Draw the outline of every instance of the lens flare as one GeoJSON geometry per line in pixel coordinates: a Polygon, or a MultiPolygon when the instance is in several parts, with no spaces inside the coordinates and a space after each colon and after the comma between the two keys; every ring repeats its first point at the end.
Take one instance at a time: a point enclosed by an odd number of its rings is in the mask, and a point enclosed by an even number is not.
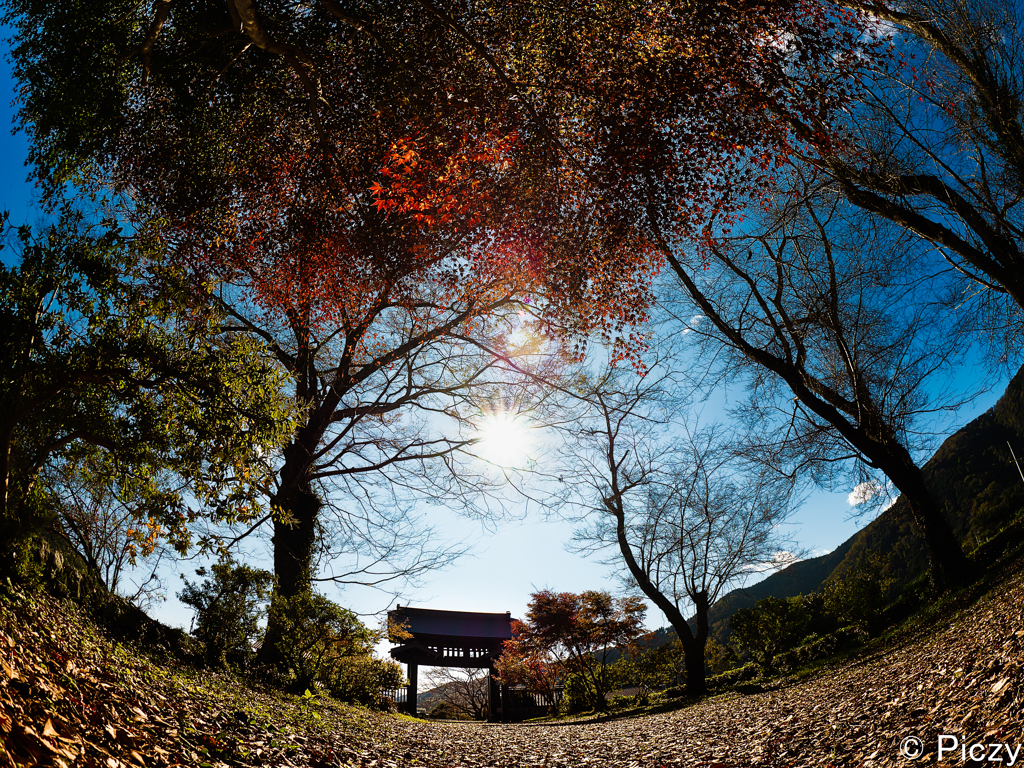
{"type": "Polygon", "coordinates": [[[480,421],[477,435],[479,439],[477,446],[480,457],[488,462],[504,468],[522,467],[527,462],[532,445],[530,430],[522,417],[506,412],[502,412],[487,415],[480,421]]]}

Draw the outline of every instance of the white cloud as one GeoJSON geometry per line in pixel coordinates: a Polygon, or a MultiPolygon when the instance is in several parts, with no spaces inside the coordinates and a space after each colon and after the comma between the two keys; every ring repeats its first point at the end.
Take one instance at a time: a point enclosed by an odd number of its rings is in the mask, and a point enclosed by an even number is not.
{"type": "Polygon", "coordinates": [[[681,332],[685,335],[698,327],[702,321],[706,319],[704,315],[698,314],[691,317],[687,323],[685,329],[681,332]]]}
{"type": "Polygon", "coordinates": [[[761,563],[749,565],[744,569],[752,573],[768,575],[781,570],[803,559],[790,551],[780,550],[774,553],[769,561],[761,563]]]}
{"type": "Polygon", "coordinates": [[[867,502],[874,498],[881,490],[881,485],[875,481],[866,481],[856,486],[848,495],[848,503],[852,506],[857,506],[867,502]]]}
{"type": "Polygon", "coordinates": [[[848,495],[848,503],[852,506],[858,506],[869,503],[873,506],[880,506],[880,510],[884,511],[893,505],[898,497],[892,484],[888,481],[883,483],[875,480],[869,480],[857,485],[848,495]]]}

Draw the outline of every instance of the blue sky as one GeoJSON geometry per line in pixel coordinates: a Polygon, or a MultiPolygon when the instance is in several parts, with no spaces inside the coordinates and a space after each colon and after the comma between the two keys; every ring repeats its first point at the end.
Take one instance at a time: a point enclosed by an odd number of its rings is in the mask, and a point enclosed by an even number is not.
{"type": "MultiPolygon", "coordinates": [[[[531,593],[542,588],[576,592],[588,589],[618,590],[618,584],[603,565],[565,550],[572,534],[572,524],[547,520],[533,511],[524,518],[490,531],[473,522],[450,515],[436,522],[443,537],[471,544],[472,553],[449,568],[430,574],[419,588],[406,590],[396,599],[394,592],[353,588],[331,595],[333,599],[361,613],[372,614],[386,609],[392,602],[443,609],[498,612],[511,611],[514,616],[523,616],[531,593]]],[[[16,94],[6,60],[0,73],[0,120],[9,129],[0,132],[0,207],[10,211],[12,224],[37,223],[41,217],[36,192],[26,180],[27,138],[22,134],[10,135],[14,112],[11,102],[16,94]]],[[[869,521],[869,517],[853,521],[847,495],[852,488],[835,493],[814,492],[792,520],[795,538],[806,551],[816,555],[832,550],[869,521]]],[[[168,601],[153,611],[154,615],[169,624],[188,628],[192,613],[175,599],[172,593],[182,587],[176,571],[164,573],[169,587],[168,601]]],[[[958,414],[956,423],[942,429],[951,432],[991,406],[1006,387],[1006,379],[988,382],[991,389],[958,414]]],[[[655,629],[667,623],[654,609],[648,615],[648,626],[655,629]]],[[[197,561],[178,564],[177,570],[192,578],[197,561]]],[[[975,374],[965,369],[963,375],[971,379],[975,374]]]]}
{"type": "Polygon", "coordinates": [[[35,203],[38,197],[33,188],[26,180],[28,170],[25,165],[28,147],[27,138],[21,133],[11,136],[16,111],[12,104],[16,94],[15,84],[10,75],[10,63],[5,59],[0,70],[0,125],[4,126],[0,134],[0,209],[10,211],[10,220],[14,225],[33,224],[41,217],[39,207],[35,203]]]}

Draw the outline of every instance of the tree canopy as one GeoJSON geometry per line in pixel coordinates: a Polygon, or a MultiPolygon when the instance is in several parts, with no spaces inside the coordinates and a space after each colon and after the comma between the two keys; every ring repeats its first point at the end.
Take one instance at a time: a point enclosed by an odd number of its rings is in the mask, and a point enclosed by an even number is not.
{"type": "MultiPolygon", "coordinates": [[[[642,369],[640,328],[654,303],[653,281],[666,264],[673,278],[658,287],[682,295],[708,322],[706,335],[753,384],[752,413],[780,412],[785,387],[796,398],[774,468],[825,477],[828,466],[866,466],[886,474],[906,497],[929,548],[937,586],[962,573],[963,554],[922,481],[910,437],[927,375],[949,367],[950,357],[925,353],[919,339],[936,329],[919,312],[924,290],[895,274],[904,241],[887,229],[884,254],[861,254],[850,237],[840,245],[837,196],[938,244],[955,265],[994,290],[1014,296],[1016,191],[991,194],[993,185],[1015,190],[1017,122],[1012,50],[981,45],[987,17],[949,3],[929,21],[926,8],[797,1],[629,0],[521,3],[364,0],[296,5],[275,0],[159,0],[155,3],[7,0],[7,19],[18,30],[14,55],[22,127],[30,134],[35,175],[53,202],[71,189],[121,213],[158,252],[144,261],[174,275],[174,302],[201,316],[217,316],[216,349],[247,349],[273,382],[290,381],[295,430],[271,456],[259,514],[232,533],[236,543],[263,526],[272,527],[278,596],[294,601],[318,578],[378,583],[447,562],[450,553],[418,545],[410,511],[417,496],[479,512],[489,484],[463,462],[484,404],[513,380],[526,400],[537,368],[551,369],[601,340],[642,369]],[[940,143],[920,141],[917,107],[893,111],[892,100],[909,94],[901,46],[889,23],[945,57],[948,90],[940,143]],[[950,164],[941,144],[966,131],[978,152],[950,164]],[[550,354],[531,356],[524,334],[553,340],[550,354]],[[970,167],[973,156],[997,162],[995,177],[970,167]],[[330,568],[340,551],[356,557],[350,570],[330,568]],[[932,162],[944,168],[937,178],[920,170],[932,162]]],[[[278,648],[274,618],[265,650],[278,648]]]]}
{"type": "Polygon", "coordinates": [[[251,519],[267,468],[261,457],[283,439],[290,425],[290,409],[280,393],[284,378],[261,360],[252,339],[217,339],[218,316],[202,312],[186,316],[175,312],[169,299],[175,281],[149,282],[153,272],[140,268],[136,249],[115,229],[101,228],[98,234],[86,229],[73,214],[37,237],[25,226],[16,232],[17,264],[0,268],[0,302],[4,328],[0,463],[4,487],[0,512],[8,554],[20,559],[18,546],[46,525],[50,515],[46,484],[40,481],[40,470],[54,462],[74,462],[83,445],[101,449],[113,458],[106,470],[128,486],[140,503],[136,508],[142,529],[168,537],[182,550],[188,547],[192,533],[188,524],[201,514],[224,520],[251,519]]]}

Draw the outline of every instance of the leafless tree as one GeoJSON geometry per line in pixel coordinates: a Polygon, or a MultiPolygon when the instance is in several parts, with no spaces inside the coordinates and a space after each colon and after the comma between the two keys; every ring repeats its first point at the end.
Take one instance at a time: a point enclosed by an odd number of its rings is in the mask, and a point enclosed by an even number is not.
{"type": "MultiPolygon", "coordinates": [[[[418,508],[431,503],[484,520],[497,520],[504,512],[509,487],[504,474],[493,472],[473,454],[478,428],[497,398],[516,398],[524,408],[534,393],[543,397],[525,371],[558,365],[554,357],[521,351],[513,338],[521,328],[520,305],[507,293],[500,293],[487,307],[472,299],[439,307],[421,283],[422,301],[411,306],[391,303],[385,293],[355,329],[316,328],[289,317],[284,328],[275,327],[240,302],[225,304],[238,332],[263,338],[281,366],[293,372],[295,401],[304,404],[295,435],[276,458],[275,486],[267,488],[268,514],[232,539],[235,544],[264,526],[271,527],[277,591],[286,597],[304,591],[313,580],[376,585],[443,567],[463,551],[459,545],[437,540],[418,508]]],[[[275,648],[272,622],[263,648],[275,648]]]]}
{"type": "Polygon", "coordinates": [[[667,351],[674,346],[668,338],[642,375],[620,368],[610,368],[576,391],[582,405],[580,420],[566,432],[572,468],[568,481],[578,494],[574,506],[583,511],[576,541],[584,551],[615,550],[609,561],[624,563],[631,580],[665,615],[681,640],[685,654],[687,690],[694,695],[705,693],[705,649],[708,631],[708,609],[727,588],[791,555],[792,546],[782,526],[792,509],[794,483],[766,462],[757,466],[738,457],[733,447],[736,435],[720,425],[697,428],[688,422],[686,392],[677,372],[684,359],[667,351]]]}
{"type": "Polygon", "coordinates": [[[826,484],[856,468],[862,480],[884,474],[904,497],[927,547],[933,585],[940,589],[963,580],[971,569],[939,505],[926,486],[918,462],[932,444],[921,431],[921,419],[957,409],[965,399],[943,389],[944,375],[956,368],[962,349],[950,343],[943,317],[931,301],[935,265],[901,227],[860,215],[818,179],[796,176],[790,195],[777,195],[774,208],[755,215],[734,232],[710,240],[699,256],[662,244],[678,290],[674,297],[680,317],[701,316],[689,329],[705,342],[705,353],[719,372],[735,378],[745,371],[751,384],[751,421],[765,427],[763,443],[783,471],[809,475],[826,484]]]}
{"type": "Polygon", "coordinates": [[[852,203],[911,232],[931,244],[965,278],[949,298],[973,325],[989,332],[1004,360],[1018,359],[1024,323],[1024,133],[1021,108],[1024,101],[1024,20],[1019,3],[994,0],[918,0],[896,4],[844,0],[840,4],[862,11],[887,26],[897,55],[878,62],[874,77],[864,81],[860,106],[852,109],[846,130],[850,145],[842,152],[821,152],[809,161],[829,173],[852,203]]]}
{"type": "Polygon", "coordinates": [[[135,489],[121,487],[101,465],[106,460],[97,452],[92,452],[76,461],[53,462],[44,471],[45,485],[56,505],[62,535],[111,594],[118,595],[144,610],[163,599],[164,586],[158,574],[161,562],[173,552],[161,535],[159,517],[145,514],[147,500],[135,494],[135,489]]]}
{"type": "Polygon", "coordinates": [[[427,676],[428,682],[438,694],[439,702],[445,704],[450,710],[474,720],[483,720],[487,718],[489,697],[488,682],[488,670],[480,668],[461,669],[444,667],[433,667],[427,676]]]}

